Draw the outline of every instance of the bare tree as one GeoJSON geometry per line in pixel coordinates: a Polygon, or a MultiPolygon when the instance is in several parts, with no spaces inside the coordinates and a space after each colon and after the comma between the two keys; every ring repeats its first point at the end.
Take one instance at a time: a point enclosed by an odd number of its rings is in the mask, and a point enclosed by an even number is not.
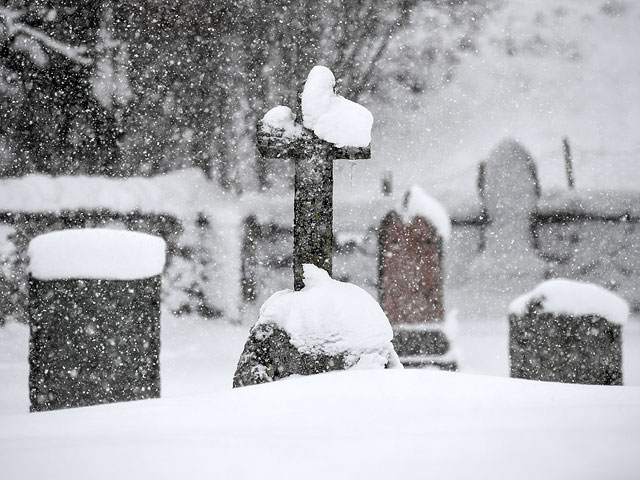
{"type": "Polygon", "coordinates": [[[355,101],[366,92],[375,91],[383,78],[395,77],[400,83],[418,85],[424,75],[419,64],[429,52],[430,36],[422,45],[423,32],[432,24],[416,22],[425,15],[425,8],[465,15],[462,1],[418,0],[239,0],[232,2],[212,2],[208,0],[91,0],[68,6],[68,2],[44,0],[29,2],[13,0],[0,10],[0,105],[0,154],[8,145],[17,156],[12,175],[33,171],[49,173],[82,173],[115,175],[152,174],[185,167],[198,167],[227,190],[244,188],[247,178],[256,178],[257,188],[267,187],[269,166],[255,151],[255,127],[257,119],[275,104],[296,106],[298,90],[312,66],[321,64],[331,68],[340,80],[337,90],[355,101]]]}

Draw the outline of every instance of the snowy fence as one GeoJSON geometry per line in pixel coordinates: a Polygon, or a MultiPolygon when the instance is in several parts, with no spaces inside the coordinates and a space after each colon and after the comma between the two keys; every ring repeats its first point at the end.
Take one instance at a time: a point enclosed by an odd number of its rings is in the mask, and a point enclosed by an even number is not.
{"type": "MultiPolygon", "coordinates": [[[[244,219],[244,229],[242,245],[242,283],[243,301],[251,303],[261,303],[277,289],[291,288],[292,282],[291,270],[293,262],[292,250],[293,240],[293,229],[291,225],[279,224],[271,222],[261,223],[254,214],[244,219]]],[[[377,228],[373,227],[361,234],[355,234],[348,232],[337,232],[334,238],[334,278],[344,281],[351,281],[370,291],[377,289],[377,228]]]]}
{"type": "Polygon", "coordinates": [[[629,302],[633,311],[640,311],[640,216],[623,210],[606,214],[564,209],[553,211],[540,210],[535,216],[532,233],[536,249],[547,264],[546,277],[564,277],[599,284],[615,292],[629,302]]]}
{"type": "Polygon", "coordinates": [[[178,314],[191,314],[206,318],[215,318],[224,315],[236,320],[240,298],[239,281],[240,261],[239,234],[235,214],[212,184],[198,170],[185,170],[155,177],[119,179],[82,176],[51,177],[37,175],[0,180],[0,294],[3,300],[0,304],[0,323],[6,319],[26,322],[27,275],[26,271],[28,242],[39,234],[72,228],[114,228],[153,234],[163,238],[167,245],[167,264],[163,273],[162,290],[163,308],[178,314]]]}
{"type": "MultiPolygon", "coordinates": [[[[167,242],[168,257],[163,279],[163,306],[178,314],[192,314],[206,318],[255,319],[257,307],[275,291],[291,287],[292,216],[290,196],[276,198],[254,195],[223,202],[207,181],[187,171],[159,178],[119,180],[78,178],[48,178],[3,180],[0,195],[0,321],[9,318],[26,321],[26,244],[38,234],[69,228],[105,227],[120,228],[159,235],[167,242]]],[[[504,279],[492,276],[493,286],[511,298],[547,277],[561,276],[596,283],[615,291],[628,302],[634,311],[640,311],[640,194],[617,192],[575,192],[544,192],[529,216],[530,227],[525,230],[526,238],[515,238],[509,227],[503,230],[497,246],[518,243],[520,252],[528,249],[541,265],[527,272],[529,285],[523,288],[511,278],[504,279]]],[[[487,288],[494,253],[504,255],[506,263],[515,261],[506,248],[494,252],[487,248],[495,219],[489,216],[476,197],[455,205],[444,204],[452,219],[452,233],[445,252],[446,294],[457,308],[458,291],[469,297],[477,287],[487,288]]],[[[335,213],[334,278],[354,282],[377,298],[378,292],[378,232],[381,220],[397,203],[392,197],[384,197],[363,203],[340,201],[335,213]]],[[[476,295],[478,301],[484,300],[481,293],[476,295]]]]}
{"type": "MultiPolygon", "coordinates": [[[[278,288],[290,288],[292,280],[291,274],[292,258],[291,252],[292,238],[292,226],[285,224],[279,224],[272,221],[261,223],[255,215],[245,218],[242,246],[242,272],[243,300],[247,302],[260,304],[278,288]]],[[[333,278],[356,283],[377,299],[379,280],[379,243],[380,221],[369,225],[365,221],[359,230],[349,229],[335,231],[333,248],[334,254],[333,278]]],[[[454,231],[460,231],[465,240],[462,247],[478,253],[482,244],[482,227],[486,222],[482,214],[475,216],[464,216],[451,219],[454,231]]]]}
{"type": "MultiPolygon", "coordinates": [[[[206,318],[228,315],[237,318],[237,312],[259,306],[275,290],[291,287],[292,227],[284,222],[249,215],[237,232],[232,225],[225,235],[236,240],[238,253],[230,252],[225,258],[225,243],[217,233],[224,227],[201,213],[192,222],[173,215],[136,212],[124,213],[104,209],[54,212],[0,212],[0,231],[3,235],[2,264],[0,271],[1,317],[25,321],[27,291],[26,246],[35,235],[65,228],[94,227],[122,228],[159,235],[167,241],[168,261],[163,282],[163,304],[177,314],[193,314],[206,318]],[[236,295],[232,283],[239,277],[241,284],[236,295]]],[[[531,219],[531,241],[544,266],[536,281],[549,277],[565,277],[596,283],[611,289],[627,300],[634,311],[640,310],[640,222],[640,217],[623,211],[601,215],[546,205],[536,211],[531,219]]],[[[359,228],[341,228],[336,231],[334,243],[334,277],[360,285],[376,298],[378,294],[378,221],[361,224],[359,228]]],[[[452,235],[446,251],[445,269],[449,291],[461,286],[470,268],[481,256],[490,219],[477,212],[452,217],[452,235]]]]}
{"type": "MultiPolygon", "coordinates": [[[[533,256],[539,258],[541,268],[531,273],[534,284],[546,278],[563,277],[599,284],[617,293],[629,303],[633,311],[640,311],[640,231],[640,216],[632,214],[626,208],[614,208],[604,215],[587,208],[578,208],[559,205],[552,206],[542,203],[530,216],[528,238],[515,240],[523,243],[519,251],[531,248],[533,256]]],[[[269,222],[261,223],[251,216],[250,227],[246,227],[243,244],[243,285],[245,289],[244,301],[260,303],[278,288],[290,288],[291,244],[291,226],[269,222]]],[[[378,245],[379,223],[368,222],[358,230],[336,230],[334,241],[334,277],[360,285],[376,298],[378,294],[378,245]]],[[[470,210],[452,217],[452,236],[446,248],[445,270],[448,285],[453,288],[461,287],[475,265],[486,266],[481,260],[493,260],[485,257],[487,231],[493,220],[481,211],[470,210]]],[[[500,241],[507,245],[514,240],[507,236],[500,241]]],[[[498,278],[496,288],[504,287],[498,278]]],[[[511,260],[507,251],[506,261],[511,260]]]]}

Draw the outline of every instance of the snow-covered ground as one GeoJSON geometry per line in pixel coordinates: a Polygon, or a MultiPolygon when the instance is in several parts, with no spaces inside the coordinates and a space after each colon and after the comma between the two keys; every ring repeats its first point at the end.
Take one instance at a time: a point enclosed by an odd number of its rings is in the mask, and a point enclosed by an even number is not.
{"type": "Polygon", "coordinates": [[[635,450],[640,441],[640,320],[636,317],[624,326],[624,387],[576,386],[508,379],[507,319],[460,319],[460,331],[456,344],[460,355],[461,373],[445,373],[426,370],[394,373],[390,370],[341,373],[291,379],[268,385],[231,390],[232,377],[249,327],[162,316],[162,399],[44,413],[28,413],[27,368],[28,327],[11,323],[0,329],[0,462],[3,479],[48,478],[235,478],[397,478],[421,476],[456,478],[637,478],[640,466],[635,450]]]}

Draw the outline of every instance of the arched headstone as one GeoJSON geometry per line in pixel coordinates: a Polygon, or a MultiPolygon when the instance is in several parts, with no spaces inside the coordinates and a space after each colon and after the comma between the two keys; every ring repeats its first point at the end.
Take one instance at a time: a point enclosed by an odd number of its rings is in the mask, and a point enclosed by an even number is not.
{"type": "Polygon", "coordinates": [[[379,293],[380,303],[394,329],[394,346],[404,366],[418,366],[435,365],[448,369],[456,369],[456,363],[450,352],[450,340],[445,332],[443,246],[450,233],[450,219],[440,204],[417,187],[413,187],[406,195],[400,213],[390,212],[382,221],[379,240],[379,293]]]}
{"type": "Polygon", "coordinates": [[[517,140],[509,139],[499,144],[480,165],[478,185],[483,208],[490,221],[485,232],[485,249],[492,251],[501,251],[519,249],[526,249],[531,245],[530,224],[530,217],[536,208],[540,192],[535,163],[527,150],[517,140]],[[518,241],[512,244],[512,238],[518,241]]]}
{"type": "Polygon", "coordinates": [[[510,296],[531,288],[543,278],[545,265],[535,250],[531,227],[532,217],[537,207],[540,191],[535,164],[529,152],[516,140],[508,139],[498,145],[480,165],[478,179],[478,186],[484,215],[488,221],[483,227],[480,254],[470,266],[469,273],[482,287],[482,294],[491,307],[488,311],[495,311],[491,305],[498,298],[505,294],[510,296]]]}

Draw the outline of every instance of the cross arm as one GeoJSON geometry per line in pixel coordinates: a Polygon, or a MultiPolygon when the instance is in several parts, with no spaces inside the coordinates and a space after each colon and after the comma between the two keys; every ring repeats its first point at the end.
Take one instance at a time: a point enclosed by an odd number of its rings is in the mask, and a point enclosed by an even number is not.
{"type": "Polygon", "coordinates": [[[329,150],[329,155],[331,159],[336,160],[340,159],[355,160],[365,160],[371,158],[371,151],[370,146],[362,147],[351,147],[347,146],[343,147],[339,147],[332,145],[329,150]]]}
{"type": "Polygon", "coordinates": [[[269,125],[265,125],[262,119],[257,124],[257,147],[261,156],[268,159],[275,158],[296,158],[302,155],[305,142],[310,141],[308,132],[302,131],[300,133],[293,135],[287,133],[284,128],[275,128],[269,125]]]}
{"type": "Polygon", "coordinates": [[[313,142],[317,142],[326,145],[329,158],[333,160],[343,159],[354,160],[371,159],[371,154],[370,146],[362,147],[352,147],[348,146],[338,147],[318,138],[308,129],[302,128],[300,132],[294,135],[288,133],[282,128],[275,128],[269,125],[265,125],[261,119],[257,124],[257,147],[261,156],[265,158],[301,158],[304,153],[305,146],[309,145],[313,142]]]}

